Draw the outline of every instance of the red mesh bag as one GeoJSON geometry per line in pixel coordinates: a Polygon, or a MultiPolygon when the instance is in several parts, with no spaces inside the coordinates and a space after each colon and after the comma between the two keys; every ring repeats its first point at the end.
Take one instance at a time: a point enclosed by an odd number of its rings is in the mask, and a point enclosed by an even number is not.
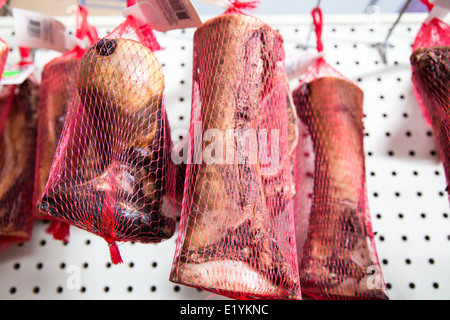
{"type": "Polygon", "coordinates": [[[450,27],[444,22],[434,17],[430,22],[424,22],[416,38],[413,48],[413,53],[410,58],[412,69],[412,82],[419,104],[428,123],[433,129],[436,139],[445,171],[447,183],[447,192],[450,181],[450,114],[448,110],[450,104],[449,100],[450,60],[450,27]]]}
{"type": "MultiPolygon", "coordinates": [[[[303,294],[318,299],[387,299],[387,291],[382,277],[374,240],[366,191],[363,115],[363,91],[334,69],[322,58],[308,70],[293,93],[294,101],[300,121],[295,170],[296,188],[295,205],[297,244],[300,280],[303,294]]],[[[318,50],[324,50],[321,42],[322,14],[320,8],[316,8],[313,12],[318,36],[318,50]]]]}
{"type": "Polygon", "coordinates": [[[282,36],[259,19],[242,13],[239,9],[247,8],[248,3],[236,2],[234,8],[200,26],[194,35],[193,94],[191,117],[190,140],[182,211],[175,255],[170,278],[172,282],[198,288],[234,299],[296,299],[301,297],[299,284],[294,229],[290,158],[286,156],[289,152],[289,138],[287,112],[287,92],[284,45],[282,36]]]}
{"type": "Polygon", "coordinates": [[[412,80],[419,96],[429,116],[429,119],[435,135],[446,175],[447,185],[447,192],[450,181],[450,114],[449,110],[450,104],[450,46],[438,46],[436,47],[424,47],[416,49],[411,57],[411,62],[413,69],[412,80]]]}
{"type": "Polygon", "coordinates": [[[0,212],[0,250],[4,250],[15,244],[25,242],[31,238],[33,226],[33,204],[30,195],[33,191],[34,162],[35,158],[36,139],[39,87],[33,79],[29,78],[19,85],[4,85],[0,92],[0,212]]]}
{"type": "MultiPolygon", "coordinates": [[[[71,101],[73,94],[76,90],[76,76],[79,64],[83,55],[87,50],[77,46],[51,61],[44,66],[41,77],[40,94],[40,102],[38,122],[38,132],[36,158],[35,183],[33,198],[33,202],[36,204],[43,192],[49,176],[50,170],[71,101]]],[[[35,214],[35,218],[53,221],[47,230],[55,239],[67,242],[70,235],[69,228],[69,224],[55,219],[49,215],[36,209],[35,214]]],[[[87,19],[88,11],[84,6],[80,6],[77,15],[77,28],[76,37],[80,39],[87,38],[91,44],[98,40],[97,32],[95,28],[88,25],[87,19]]]]}
{"type": "Polygon", "coordinates": [[[116,264],[122,262],[117,242],[157,243],[172,237],[175,230],[175,220],[173,206],[175,191],[175,170],[170,161],[172,145],[169,125],[163,100],[164,78],[161,65],[152,50],[158,49],[155,38],[148,28],[145,33],[136,24],[133,17],[129,16],[123,23],[89,49],[82,58],[77,74],[76,87],[53,162],[47,184],[38,204],[40,210],[59,220],[73,225],[104,238],[109,245],[112,262],[116,264]]]}
{"type": "MultiPolygon", "coordinates": [[[[450,46],[450,26],[439,18],[431,18],[431,16],[421,26],[413,44],[413,53],[417,53],[419,49],[431,48],[436,47],[450,46]]],[[[417,101],[428,124],[432,126],[432,117],[430,108],[426,101],[424,101],[425,97],[423,95],[423,89],[418,87],[419,84],[413,81],[413,88],[417,101]]],[[[430,10],[434,7],[428,3],[429,8],[430,10]]]]}

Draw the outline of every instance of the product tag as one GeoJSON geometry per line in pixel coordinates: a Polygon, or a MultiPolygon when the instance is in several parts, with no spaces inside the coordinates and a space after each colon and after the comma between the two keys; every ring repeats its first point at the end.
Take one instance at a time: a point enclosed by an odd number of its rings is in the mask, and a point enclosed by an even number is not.
{"type": "Polygon", "coordinates": [[[314,64],[315,64],[317,60],[325,56],[324,52],[319,52],[311,53],[306,51],[299,54],[291,55],[286,58],[286,71],[289,80],[293,80],[297,78],[301,77],[306,70],[314,64]]]}
{"type": "Polygon", "coordinates": [[[195,8],[190,0],[137,0],[135,5],[128,7],[123,10],[123,14],[125,17],[131,15],[135,18],[137,23],[141,26],[147,24],[151,25],[153,29],[162,32],[177,29],[195,28],[201,25],[202,22],[195,8]]]}
{"type": "Polygon", "coordinates": [[[17,45],[31,48],[42,49],[48,49],[63,52],[73,49],[76,46],[84,47],[85,43],[81,40],[66,34],[64,24],[50,16],[32,11],[17,8],[13,8],[14,25],[17,45]]]}
{"type": "Polygon", "coordinates": [[[34,72],[36,68],[34,64],[29,64],[21,65],[15,64],[13,65],[6,65],[3,72],[0,84],[3,85],[20,85],[34,72]]]}

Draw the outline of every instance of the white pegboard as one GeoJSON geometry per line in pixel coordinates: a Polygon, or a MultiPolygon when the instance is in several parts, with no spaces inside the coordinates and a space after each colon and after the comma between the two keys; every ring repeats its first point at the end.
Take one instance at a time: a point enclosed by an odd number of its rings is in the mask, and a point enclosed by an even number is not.
{"type": "MultiPolygon", "coordinates": [[[[365,93],[366,160],[369,201],[379,257],[391,299],[450,299],[450,229],[449,206],[444,173],[433,134],[426,124],[413,95],[410,79],[411,74],[409,60],[412,42],[425,16],[414,14],[405,15],[390,39],[393,46],[388,52],[388,65],[383,64],[378,51],[371,46],[383,40],[397,15],[383,15],[375,22],[364,15],[326,16],[323,37],[327,60],[345,75],[358,83],[365,93]]],[[[108,248],[104,240],[91,234],[72,227],[70,241],[67,245],[53,240],[45,231],[47,223],[37,220],[31,241],[0,253],[0,299],[207,299],[224,299],[195,289],[173,284],[168,281],[177,237],[158,245],[124,244],[119,247],[125,263],[116,267],[110,264],[108,248]]],[[[188,127],[190,118],[192,45],[193,29],[157,33],[158,40],[165,49],[158,53],[166,78],[166,104],[175,142],[188,127]]],[[[308,37],[311,20],[309,16],[270,16],[261,18],[280,31],[285,38],[287,55],[299,52],[308,37]]],[[[11,18],[1,18],[0,23],[1,36],[12,45],[11,60],[15,59],[14,36],[11,18]]],[[[97,26],[101,35],[107,34],[121,19],[91,17],[91,23],[97,26]]],[[[57,53],[39,51],[36,56],[40,67],[57,53]]],[[[71,19],[61,18],[69,28],[74,24],[71,19]]]]}

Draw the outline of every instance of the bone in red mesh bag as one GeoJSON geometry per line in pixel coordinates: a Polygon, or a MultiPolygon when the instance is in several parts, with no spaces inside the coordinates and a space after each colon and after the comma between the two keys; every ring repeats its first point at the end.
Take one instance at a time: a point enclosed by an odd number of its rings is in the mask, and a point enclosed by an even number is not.
{"type": "Polygon", "coordinates": [[[155,40],[144,36],[130,15],[127,20],[89,49],[81,61],[76,80],[76,92],[73,97],[47,184],[39,203],[39,209],[60,220],[103,237],[109,244],[112,262],[116,264],[122,262],[117,242],[157,243],[172,237],[175,230],[175,220],[173,208],[175,170],[170,161],[171,142],[169,125],[163,101],[164,79],[161,65],[149,45],[155,40]]]}
{"type": "MultiPolygon", "coordinates": [[[[364,133],[363,120],[363,92],[355,84],[348,80],[321,58],[303,77],[293,94],[294,101],[300,121],[295,170],[296,188],[295,205],[297,244],[300,280],[303,294],[318,299],[387,299],[387,292],[383,279],[377,255],[366,193],[365,160],[363,140],[364,133]]],[[[321,41],[322,13],[319,7],[313,11],[318,39],[318,51],[324,50],[321,41]]]]}
{"type": "Polygon", "coordinates": [[[429,124],[433,129],[436,138],[442,161],[444,166],[447,184],[447,191],[450,180],[450,115],[449,108],[450,104],[449,100],[450,92],[450,27],[440,19],[435,18],[428,22],[424,23],[416,39],[410,59],[412,68],[412,83],[420,105],[429,124]]]}
{"type": "Polygon", "coordinates": [[[299,283],[295,243],[288,135],[287,96],[284,43],[281,35],[262,21],[241,12],[248,4],[235,1],[235,6],[220,16],[208,21],[198,28],[194,36],[193,95],[191,117],[190,140],[182,211],[175,255],[170,278],[172,282],[198,288],[234,299],[296,299],[301,297],[299,283]]]}
{"type": "MultiPolygon", "coordinates": [[[[445,16],[448,9],[432,5],[427,1],[423,1],[431,11],[428,18],[423,22],[416,36],[413,46],[413,52],[414,56],[418,56],[420,52],[426,50],[426,48],[432,48],[450,46],[450,26],[440,18],[443,12],[445,16]]],[[[431,118],[434,116],[430,114],[436,111],[429,107],[429,101],[423,101],[428,98],[423,95],[423,89],[420,84],[414,78],[412,84],[417,101],[428,124],[431,126],[432,122],[431,118]]],[[[413,70],[412,71],[414,74],[414,66],[412,66],[413,70]]]]}
{"type": "Polygon", "coordinates": [[[29,78],[19,85],[4,85],[0,92],[0,210],[0,251],[4,250],[15,244],[25,242],[31,239],[33,225],[33,204],[30,195],[33,191],[34,162],[35,156],[39,87],[34,78],[29,78]]]}
{"type": "MultiPolygon", "coordinates": [[[[33,202],[36,204],[43,192],[49,176],[50,170],[72,98],[73,95],[76,90],[76,77],[79,64],[87,49],[76,46],[76,47],[64,53],[59,57],[55,58],[45,65],[42,72],[40,89],[37,144],[36,157],[35,183],[34,184],[33,202]]],[[[92,44],[98,40],[97,32],[95,27],[89,25],[87,21],[88,15],[87,9],[83,6],[79,6],[77,13],[77,26],[76,37],[80,39],[86,39],[92,44]]],[[[42,212],[37,209],[34,218],[53,221],[47,230],[49,234],[53,235],[54,239],[68,242],[70,234],[69,224],[55,219],[47,213],[42,212]]]]}

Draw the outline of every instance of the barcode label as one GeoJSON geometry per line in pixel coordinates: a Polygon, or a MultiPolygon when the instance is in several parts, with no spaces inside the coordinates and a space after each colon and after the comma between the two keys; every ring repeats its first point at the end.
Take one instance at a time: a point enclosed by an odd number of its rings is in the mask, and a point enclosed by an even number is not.
{"type": "Polygon", "coordinates": [[[140,26],[147,24],[151,25],[155,30],[163,32],[176,29],[195,28],[202,24],[202,22],[195,8],[190,0],[137,0],[136,4],[125,9],[123,11],[124,16],[132,15],[136,20],[140,26]]]}
{"type": "Polygon", "coordinates": [[[50,16],[36,12],[17,8],[13,8],[14,27],[15,31],[17,45],[31,48],[48,49],[64,52],[67,50],[66,45],[65,25],[50,16]]]}
{"type": "Polygon", "coordinates": [[[174,12],[179,20],[185,20],[190,19],[190,17],[186,9],[182,3],[178,0],[169,0],[169,3],[174,12]]]}
{"type": "Polygon", "coordinates": [[[29,36],[35,38],[41,38],[41,25],[40,21],[33,20],[29,20],[27,31],[29,36]]]}

